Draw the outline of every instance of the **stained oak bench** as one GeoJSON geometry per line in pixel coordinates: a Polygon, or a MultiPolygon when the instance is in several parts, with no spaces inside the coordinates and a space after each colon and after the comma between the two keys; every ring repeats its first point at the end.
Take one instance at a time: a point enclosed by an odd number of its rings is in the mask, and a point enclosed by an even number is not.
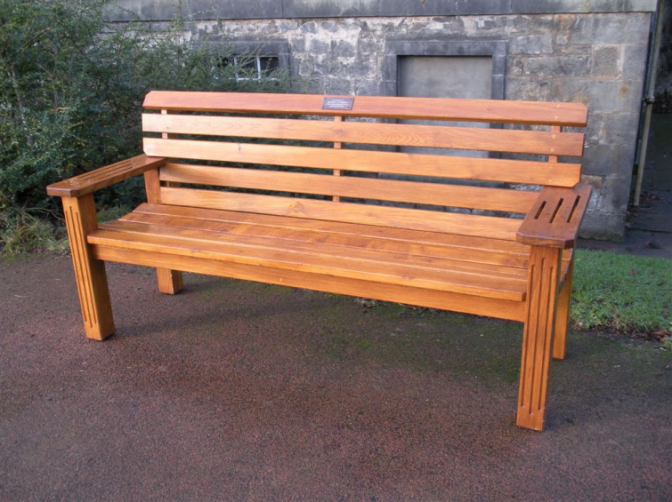
{"type": "Polygon", "coordinates": [[[101,340],[115,332],[104,262],[109,261],[156,267],[159,291],[175,295],[182,287],[182,271],[251,280],[507,319],[524,323],[517,425],[538,430],[543,428],[550,361],[565,356],[575,238],[590,196],[590,187],[580,183],[584,135],[562,127],[585,127],[588,112],[583,104],[385,97],[327,97],[315,95],[292,95],[152,91],[146,96],[142,118],[144,154],[49,186],[48,194],[62,197],[86,333],[89,338],[101,340]],[[144,175],[147,201],[117,221],[98,225],[93,196],[94,191],[137,175],[144,175]],[[477,122],[481,127],[468,127],[454,123],[477,122]]]}

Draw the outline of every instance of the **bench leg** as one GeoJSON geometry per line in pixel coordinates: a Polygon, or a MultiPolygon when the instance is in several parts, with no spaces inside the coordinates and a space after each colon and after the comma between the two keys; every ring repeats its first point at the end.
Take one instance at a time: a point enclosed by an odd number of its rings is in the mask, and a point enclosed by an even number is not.
{"type": "MultiPolygon", "coordinates": [[[[156,268],[159,292],[173,295],[178,293],[183,287],[183,283],[182,272],[168,269],[156,268]]],[[[148,203],[161,204],[161,187],[158,169],[154,169],[144,173],[144,178],[148,203]]]]}
{"type": "Polygon", "coordinates": [[[552,357],[561,360],[565,358],[566,350],[566,340],[568,331],[573,273],[574,263],[574,258],[572,258],[565,280],[558,297],[555,330],[552,357]]]}
{"type": "Polygon", "coordinates": [[[173,295],[178,293],[183,287],[183,281],[182,272],[168,269],[156,268],[159,292],[173,295]]]}
{"type": "Polygon", "coordinates": [[[86,236],[97,228],[97,220],[93,195],[89,194],[78,198],[62,198],[73,263],[84,324],[86,335],[90,339],[102,340],[111,335],[115,330],[104,262],[93,258],[90,247],[87,242],[86,236]]]}
{"type": "Polygon", "coordinates": [[[524,328],[517,422],[517,426],[543,431],[552,341],[555,319],[555,309],[559,276],[561,251],[557,249],[532,246],[528,282],[526,315],[524,328]]]}

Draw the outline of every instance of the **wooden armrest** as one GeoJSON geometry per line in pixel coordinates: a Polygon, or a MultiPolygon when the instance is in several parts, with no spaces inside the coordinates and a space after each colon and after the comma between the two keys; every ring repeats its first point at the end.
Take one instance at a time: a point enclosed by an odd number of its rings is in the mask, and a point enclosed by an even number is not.
{"type": "Polygon", "coordinates": [[[127,179],[163,165],[167,162],[167,159],[158,157],[150,157],[144,154],[136,156],[59,182],[58,182],[47,187],[47,193],[52,196],[69,197],[79,197],[127,179]]]}
{"type": "Polygon", "coordinates": [[[532,208],[527,214],[517,233],[517,241],[530,245],[568,249],[574,246],[578,231],[591,194],[591,186],[586,184],[577,184],[574,188],[554,187],[544,187],[532,208]]]}

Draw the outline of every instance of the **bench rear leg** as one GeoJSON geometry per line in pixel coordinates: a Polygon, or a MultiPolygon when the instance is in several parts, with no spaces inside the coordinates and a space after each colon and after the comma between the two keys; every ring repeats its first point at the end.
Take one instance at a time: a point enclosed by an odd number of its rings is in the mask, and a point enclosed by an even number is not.
{"type": "Polygon", "coordinates": [[[86,335],[90,339],[102,340],[111,335],[115,331],[105,267],[105,263],[94,258],[87,242],[87,235],[97,229],[97,217],[92,193],[78,198],[62,198],[70,246],[86,335]]]}
{"type": "Polygon", "coordinates": [[[517,426],[543,431],[552,342],[555,319],[555,309],[560,266],[561,251],[557,249],[532,246],[528,279],[527,304],[523,341],[517,421],[517,426]]]}
{"type": "Polygon", "coordinates": [[[174,270],[159,268],[156,269],[157,275],[159,292],[173,295],[178,293],[183,287],[183,281],[182,272],[174,270]]]}
{"type": "Polygon", "coordinates": [[[552,355],[554,359],[564,360],[566,353],[566,342],[568,330],[571,298],[572,283],[574,263],[574,258],[572,257],[565,280],[558,297],[553,349],[552,355]]]}
{"type": "MultiPolygon", "coordinates": [[[[161,293],[175,295],[183,288],[183,283],[182,272],[170,269],[156,268],[158,284],[158,288],[161,293]]],[[[161,187],[158,169],[154,169],[144,173],[144,178],[148,203],[161,204],[161,187]]]]}

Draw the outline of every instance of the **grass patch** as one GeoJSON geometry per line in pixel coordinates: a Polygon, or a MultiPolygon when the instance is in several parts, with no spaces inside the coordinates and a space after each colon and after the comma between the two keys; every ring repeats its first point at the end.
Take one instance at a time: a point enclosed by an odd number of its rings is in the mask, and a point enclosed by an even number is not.
{"type": "Polygon", "coordinates": [[[27,213],[23,212],[10,216],[0,216],[1,223],[0,228],[0,255],[5,256],[49,251],[60,253],[66,252],[69,248],[65,229],[57,226],[47,221],[36,218],[27,213]]]}
{"type": "Polygon", "coordinates": [[[602,251],[577,250],[572,297],[571,320],[577,327],[589,329],[602,329],[627,334],[647,333],[672,330],[672,261],[663,259],[613,253],[602,251]]]}

